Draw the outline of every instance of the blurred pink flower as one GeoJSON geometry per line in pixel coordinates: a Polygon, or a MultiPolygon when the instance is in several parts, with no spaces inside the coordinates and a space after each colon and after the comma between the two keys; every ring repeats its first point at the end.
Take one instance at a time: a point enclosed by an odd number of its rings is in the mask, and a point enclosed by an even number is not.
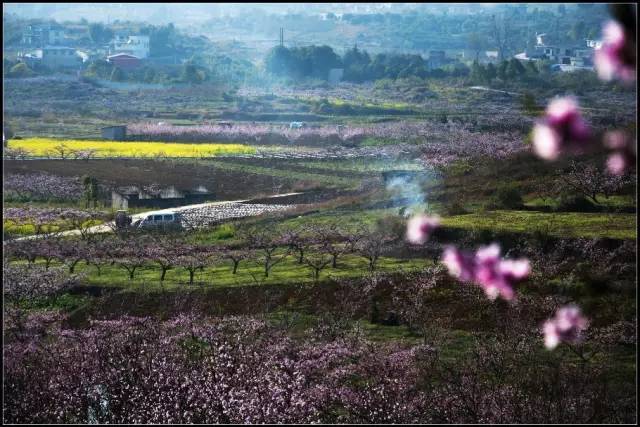
{"type": "Polygon", "coordinates": [[[604,136],[604,145],[608,148],[616,150],[617,149],[622,149],[626,148],[627,144],[627,137],[623,131],[609,131],[604,136]]]}
{"type": "Polygon", "coordinates": [[[628,45],[633,42],[628,40],[623,27],[615,21],[608,21],[603,28],[603,44],[601,48],[596,50],[594,56],[594,64],[599,77],[603,80],[610,81],[617,78],[627,82],[635,81],[635,65],[633,60],[629,58],[628,51],[635,49],[628,45]]]}
{"type": "Polygon", "coordinates": [[[406,238],[411,243],[420,245],[426,242],[433,231],[440,223],[439,218],[425,215],[418,215],[413,217],[408,221],[407,226],[406,238]]]}
{"type": "Polygon", "coordinates": [[[607,164],[607,169],[611,174],[616,175],[623,175],[626,169],[630,166],[626,158],[623,154],[619,152],[615,152],[608,157],[607,164]]]}
{"type": "Polygon", "coordinates": [[[533,130],[533,144],[534,152],[540,157],[546,160],[556,160],[563,152],[568,151],[580,152],[590,140],[591,132],[589,127],[580,114],[577,102],[571,97],[555,98],[547,107],[544,119],[536,124],[533,130]]]}
{"type": "Polygon", "coordinates": [[[543,331],[545,338],[545,345],[549,350],[553,349],[562,342],[575,343],[579,341],[581,337],[581,332],[588,327],[588,321],[581,313],[580,308],[574,305],[570,305],[558,309],[554,317],[546,321],[543,327],[543,331]]]}
{"type": "Polygon", "coordinates": [[[493,244],[488,246],[479,248],[474,257],[470,254],[462,252],[452,247],[446,249],[443,257],[443,261],[449,270],[450,274],[463,281],[473,281],[483,289],[488,298],[494,300],[499,296],[510,302],[514,297],[513,285],[517,282],[526,278],[530,272],[530,265],[527,259],[513,260],[504,260],[500,258],[500,248],[498,244],[493,244]]]}
{"type": "Polygon", "coordinates": [[[635,145],[629,137],[623,131],[610,131],[605,134],[604,139],[604,145],[614,151],[609,157],[607,161],[607,169],[611,174],[620,176],[625,174],[635,163],[636,159],[636,154],[635,145]]]}
{"type": "Polygon", "coordinates": [[[448,269],[451,275],[462,281],[472,281],[474,277],[475,265],[475,261],[472,255],[461,251],[454,247],[447,247],[444,251],[442,261],[448,269]]]}

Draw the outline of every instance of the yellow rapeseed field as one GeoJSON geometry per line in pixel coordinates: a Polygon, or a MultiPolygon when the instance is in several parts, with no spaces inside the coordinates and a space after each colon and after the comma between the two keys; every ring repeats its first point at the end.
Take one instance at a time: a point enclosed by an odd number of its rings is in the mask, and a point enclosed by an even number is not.
{"type": "Polygon", "coordinates": [[[73,153],[92,150],[92,157],[154,157],[158,156],[169,157],[209,157],[224,154],[250,154],[255,152],[255,148],[241,144],[224,144],[208,143],[194,144],[159,142],[119,142],[99,140],[67,140],[47,138],[28,138],[19,140],[9,140],[8,148],[25,150],[30,156],[47,157],[61,157],[63,151],[65,157],[73,157],[73,153]]]}

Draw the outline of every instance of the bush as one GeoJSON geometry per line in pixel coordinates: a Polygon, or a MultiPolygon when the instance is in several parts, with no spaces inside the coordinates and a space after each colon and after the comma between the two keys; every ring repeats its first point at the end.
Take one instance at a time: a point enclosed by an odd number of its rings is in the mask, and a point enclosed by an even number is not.
{"type": "Polygon", "coordinates": [[[235,227],[231,224],[222,224],[215,229],[212,233],[212,237],[216,240],[224,240],[232,238],[235,236],[235,227]]]}
{"type": "Polygon", "coordinates": [[[600,208],[593,204],[593,203],[583,196],[570,193],[562,193],[559,198],[555,210],[561,212],[595,212],[600,210],[600,208]]]}
{"type": "Polygon", "coordinates": [[[516,185],[513,184],[509,185],[503,185],[498,188],[488,204],[487,208],[500,209],[515,209],[522,208],[523,204],[523,200],[519,189],[516,185]]]}
{"type": "Polygon", "coordinates": [[[8,72],[8,77],[22,78],[31,76],[35,74],[27,65],[27,64],[23,62],[19,62],[11,68],[9,74],[8,72]]]}
{"type": "Polygon", "coordinates": [[[469,213],[462,202],[458,200],[454,200],[448,202],[443,205],[445,215],[461,215],[469,213]]]}
{"type": "Polygon", "coordinates": [[[385,233],[393,236],[399,238],[403,238],[406,232],[406,223],[404,219],[398,216],[388,215],[380,218],[376,221],[376,228],[381,231],[385,233]]]}

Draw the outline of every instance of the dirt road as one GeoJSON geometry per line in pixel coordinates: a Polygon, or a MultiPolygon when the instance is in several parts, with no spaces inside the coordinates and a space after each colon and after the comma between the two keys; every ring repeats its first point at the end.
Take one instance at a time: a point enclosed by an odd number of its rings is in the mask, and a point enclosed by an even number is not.
{"type": "MultiPolygon", "coordinates": [[[[266,212],[280,211],[288,209],[294,205],[272,204],[254,204],[246,203],[251,200],[237,200],[231,201],[210,202],[157,210],[149,211],[132,215],[132,222],[143,219],[150,215],[155,215],[178,212],[182,213],[187,223],[187,227],[192,227],[205,226],[225,219],[246,217],[259,215],[266,212]]],[[[88,228],[87,232],[91,234],[113,232],[115,223],[111,222],[88,228]]],[[[70,230],[54,234],[57,236],[68,236],[81,235],[80,230],[70,230]]],[[[299,192],[294,192],[267,197],[270,199],[275,199],[289,196],[303,194],[299,192]]],[[[17,240],[31,240],[48,236],[44,235],[35,236],[35,235],[14,239],[17,240]]]]}

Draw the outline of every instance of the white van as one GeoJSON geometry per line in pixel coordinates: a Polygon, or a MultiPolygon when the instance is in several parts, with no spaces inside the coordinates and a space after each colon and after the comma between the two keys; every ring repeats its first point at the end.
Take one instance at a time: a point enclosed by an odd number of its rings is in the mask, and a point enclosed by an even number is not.
{"type": "Polygon", "coordinates": [[[166,228],[182,228],[181,214],[174,212],[151,214],[142,219],[137,225],[138,228],[155,228],[159,227],[166,228]]]}

